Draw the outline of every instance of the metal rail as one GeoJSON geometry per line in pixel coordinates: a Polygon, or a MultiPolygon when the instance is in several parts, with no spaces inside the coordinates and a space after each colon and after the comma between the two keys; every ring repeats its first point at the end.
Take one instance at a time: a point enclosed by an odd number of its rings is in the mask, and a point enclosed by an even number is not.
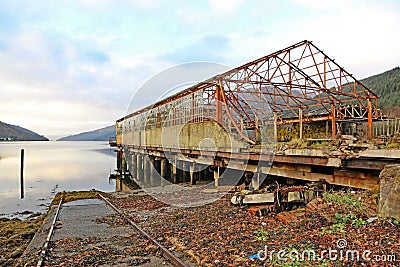
{"type": "Polygon", "coordinates": [[[45,242],[42,248],[42,250],[40,254],[40,258],[37,264],[37,267],[41,267],[46,256],[50,241],[52,237],[60,209],[63,201],[63,197],[62,197],[58,205],[52,224],[45,242]]]}
{"type": "Polygon", "coordinates": [[[121,211],[116,207],[108,200],[103,196],[99,193],[97,194],[112,208],[125,220],[137,231],[151,241],[158,247],[162,250],[163,254],[164,257],[168,260],[175,266],[188,267],[188,265],[175,256],[175,255],[164,246],[156,240],[136,224],[131,220],[121,211]]]}

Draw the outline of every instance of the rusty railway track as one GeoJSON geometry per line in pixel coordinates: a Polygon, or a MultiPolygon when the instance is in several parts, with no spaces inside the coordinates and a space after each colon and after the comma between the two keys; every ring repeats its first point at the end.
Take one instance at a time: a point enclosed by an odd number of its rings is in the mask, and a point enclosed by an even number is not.
{"type": "Polygon", "coordinates": [[[56,213],[51,226],[45,242],[40,253],[40,258],[36,266],[36,267],[40,267],[42,266],[47,254],[50,242],[55,228],[55,225],[57,221],[59,212],[61,208],[63,202],[63,198],[61,198],[59,203],[57,207],[56,213]]]}
{"type": "Polygon", "coordinates": [[[169,250],[164,246],[156,240],[135,223],[131,220],[121,211],[116,207],[107,199],[102,195],[98,193],[99,197],[105,202],[113,209],[128,223],[138,232],[142,235],[146,237],[148,239],[155,245],[159,248],[161,249],[163,257],[167,259],[167,260],[175,266],[182,267],[187,267],[189,266],[177,257],[169,250]]]}

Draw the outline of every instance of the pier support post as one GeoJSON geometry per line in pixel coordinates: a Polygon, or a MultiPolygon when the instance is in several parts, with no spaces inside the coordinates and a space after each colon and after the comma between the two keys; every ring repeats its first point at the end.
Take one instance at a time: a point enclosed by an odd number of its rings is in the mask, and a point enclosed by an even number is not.
{"type": "Polygon", "coordinates": [[[171,164],[171,180],[173,184],[176,184],[177,182],[177,162],[175,159],[175,163],[171,164]]]}
{"type": "Polygon", "coordinates": [[[157,157],[155,158],[154,169],[153,176],[154,182],[153,186],[160,186],[162,182],[161,171],[162,158],[157,157]]]}
{"type": "Polygon", "coordinates": [[[127,174],[127,170],[128,170],[126,161],[124,153],[122,151],[121,166],[122,178],[124,179],[128,178],[127,174]]]}
{"type": "Polygon", "coordinates": [[[182,181],[185,183],[190,181],[190,172],[186,171],[188,168],[188,167],[190,168],[189,164],[191,163],[182,162],[182,181]]]}
{"type": "Polygon", "coordinates": [[[120,174],[120,175],[122,179],[122,172],[121,167],[122,165],[121,161],[123,156],[122,152],[122,148],[118,148],[117,153],[117,170],[120,174]]]}
{"type": "Polygon", "coordinates": [[[144,172],[143,182],[144,186],[149,187],[150,183],[150,164],[151,166],[150,160],[148,155],[144,155],[143,158],[143,174],[144,172]]]}
{"type": "Polygon", "coordinates": [[[137,182],[138,182],[137,171],[137,155],[133,152],[131,156],[131,168],[130,172],[132,176],[132,179],[137,182]]]}
{"type": "Polygon", "coordinates": [[[156,162],[155,157],[151,156],[149,156],[149,162],[150,160],[149,169],[149,186],[152,187],[156,185],[155,181],[156,179],[156,171],[157,173],[156,166],[156,162]]]}
{"type": "Polygon", "coordinates": [[[181,183],[183,180],[183,162],[182,162],[178,160],[177,161],[176,165],[177,167],[177,183],[181,183]]]}
{"type": "Polygon", "coordinates": [[[143,183],[144,179],[143,178],[143,161],[142,156],[139,152],[136,156],[137,158],[137,173],[136,177],[139,183],[143,183]]]}
{"type": "Polygon", "coordinates": [[[195,185],[196,183],[196,163],[194,163],[190,165],[190,181],[191,185],[195,185]]]}
{"type": "Polygon", "coordinates": [[[198,170],[197,172],[197,176],[196,181],[200,181],[198,182],[202,181],[202,177],[205,176],[205,169],[202,168],[204,167],[200,164],[198,164],[197,167],[198,167],[197,170],[198,170]]]}
{"type": "Polygon", "coordinates": [[[165,185],[165,181],[167,178],[167,160],[168,159],[165,158],[161,159],[160,166],[160,172],[161,178],[160,185],[163,186],[165,185]]]}
{"type": "Polygon", "coordinates": [[[216,171],[215,169],[214,172],[214,183],[215,187],[218,187],[219,185],[220,171],[220,167],[217,167],[216,171]]]}

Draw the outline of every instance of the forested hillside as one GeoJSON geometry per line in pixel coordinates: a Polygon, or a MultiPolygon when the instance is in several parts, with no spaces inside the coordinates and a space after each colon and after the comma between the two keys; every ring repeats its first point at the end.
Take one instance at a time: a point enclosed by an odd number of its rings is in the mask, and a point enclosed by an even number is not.
{"type": "Polygon", "coordinates": [[[369,77],[365,79],[361,80],[361,82],[376,93],[379,97],[379,105],[386,115],[393,117],[395,116],[400,117],[400,66],[393,69],[380,74],[369,77]]]}
{"type": "Polygon", "coordinates": [[[58,139],[57,141],[108,141],[110,137],[114,137],[116,136],[115,129],[115,125],[112,125],[107,127],[87,132],[80,133],[78,134],[72,135],[58,139]]]}
{"type": "Polygon", "coordinates": [[[45,137],[34,132],[19,126],[8,124],[0,121],[0,141],[48,141],[49,139],[45,137]]]}

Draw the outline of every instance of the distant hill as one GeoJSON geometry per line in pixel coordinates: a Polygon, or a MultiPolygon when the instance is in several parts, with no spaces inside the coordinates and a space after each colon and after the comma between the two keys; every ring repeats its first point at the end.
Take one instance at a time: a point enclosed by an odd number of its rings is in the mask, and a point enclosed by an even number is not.
{"type": "Polygon", "coordinates": [[[81,133],[64,137],[56,140],[58,141],[108,141],[110,137],[115,137],[116,135],[115,129],[115,125],[114,125],[91,131],[81,133]]]}
{"type": "Polygon", "coordinates": [[[0,121],[0,141],[49,141],[49,139],[45,137],[34,132],[19,126],[8,124],[0,121]]]}
{"type": "Polygon", "coordinates": [[[383,73],[372,76],[365,79],[361,80],[362,83],[376,93],[379,97],[379,107],[385,112],[383,113],[392,117],[396,116],[400,118],[400,67],[397,67],[383,73]]]}

